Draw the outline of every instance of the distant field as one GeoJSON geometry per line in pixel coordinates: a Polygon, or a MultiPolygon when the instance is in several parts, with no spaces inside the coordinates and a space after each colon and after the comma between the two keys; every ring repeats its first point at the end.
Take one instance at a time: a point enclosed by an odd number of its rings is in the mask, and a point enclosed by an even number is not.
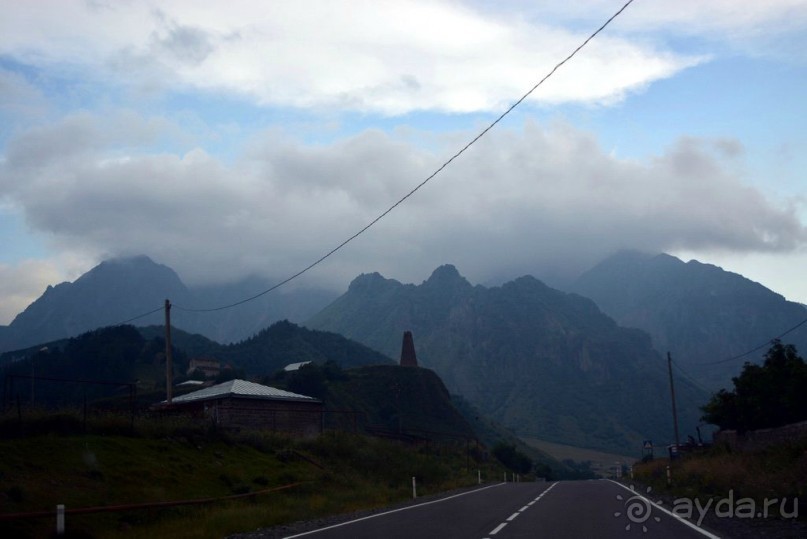
{"type": "Polygon", "coordinates": [[[525,437],[521,439],[527,444],[545,452],[551,456],[559,460],[570,459],[576,462],[591,462],[591,467],[594,472],[603,475],[609,475],[618,461],[626,464],[631,464],[637,461],[639,458],[623,455],[613,454],[600,451],[555,443],[533,438],[525,437]]]}

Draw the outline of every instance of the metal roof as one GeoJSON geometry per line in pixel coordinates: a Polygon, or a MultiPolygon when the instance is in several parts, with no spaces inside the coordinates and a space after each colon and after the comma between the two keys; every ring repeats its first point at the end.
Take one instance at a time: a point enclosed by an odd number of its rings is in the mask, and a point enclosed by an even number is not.
{"type": "Polygon", "coordinates": [[[299,370],[302,366],[312,363],[311,361],[303,361],[305,362],[292,363],[285,366],[283,370],[287,372],[299,370]]]}
{"type": "Polygon", "coordinates": [[[181,403],[230,397],[292,401],[321,402],[315,398],[239,379],[235,379],[180,396],[172,399],[172,403],[181,403]]]}

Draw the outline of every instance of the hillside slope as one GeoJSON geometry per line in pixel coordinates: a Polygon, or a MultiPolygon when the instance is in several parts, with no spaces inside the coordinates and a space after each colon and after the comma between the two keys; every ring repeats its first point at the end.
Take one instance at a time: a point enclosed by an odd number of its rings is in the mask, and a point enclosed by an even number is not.
{"type": "MultiPolygon", "coordinates": [[[[72,338],[55,341],[21,350],[3,353],[0,357],[3,377],[10,374],[39,376],[35,388],[36,403],[51,405],[81,404],[85,395],[89,400],[119,395],[123,388],[98,384],[63,383],[43,380],[43,377],[129,383],[136,381],[139,395],[165,388],[165,344],[162,327],[136,328],[124,325],[98,329],[72,338]]],[[[365,365],[392,364],[392,360],[361,344],[332,333],[315,331],[285,321],[276,323],[251,339],[234,345],[221,345],[202,336],[174,330],[172,335],[174,380],[179,381],[186,375],[190,357],[212,357],[250,376],[268,376],[290,363],[305,361],[320,363],[331,361],[345,368],[365,365]]],[[[31,383],[16,383],[14,391],[23,402],[31,401],[31,383]]]]}

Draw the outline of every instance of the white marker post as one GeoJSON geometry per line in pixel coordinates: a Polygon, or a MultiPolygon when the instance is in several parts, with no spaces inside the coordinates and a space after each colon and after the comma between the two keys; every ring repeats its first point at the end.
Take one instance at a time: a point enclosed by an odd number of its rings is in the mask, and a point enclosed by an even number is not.
{"type": "Polygon", "coordinates": [[[667,485],[670,486],[671,484],[671,470],[669,465],[666,466],[667,485]]]}
{"type": "Polygon", "coordinates": [[[415,500],[417,496],[416,491],[416,479],[414,475],[412,478],[413,500],[414,498],[415,500]]]}
{"type": "Polygon", "coordinates": [[[58,537],[64,535],[65,529],[65,507],[62,503],[56,506],[56,533],[58,537]]]}
{"type": "Polygon", "coordinates": [[[481,482],[481,470],[478,469],[478,484],[481,484],[482,480],[481,482]]]}

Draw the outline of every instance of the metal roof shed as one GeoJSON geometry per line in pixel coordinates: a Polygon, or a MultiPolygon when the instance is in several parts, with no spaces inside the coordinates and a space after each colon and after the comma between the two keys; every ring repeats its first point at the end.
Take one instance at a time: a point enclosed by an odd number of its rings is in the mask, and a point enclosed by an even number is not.
{"type": "MultiPolygon", "coordinates": [[[[221,427],[263,429],[305,435],[321,434],[324,410],[323,403],[318,399],[247,381],[237,379],[196,391],[174,398],[170,406],[171,411],[206,419],[221,427]]],[[[162,406],[167,407],[167,402],[163,401],[162,406]]]]}

